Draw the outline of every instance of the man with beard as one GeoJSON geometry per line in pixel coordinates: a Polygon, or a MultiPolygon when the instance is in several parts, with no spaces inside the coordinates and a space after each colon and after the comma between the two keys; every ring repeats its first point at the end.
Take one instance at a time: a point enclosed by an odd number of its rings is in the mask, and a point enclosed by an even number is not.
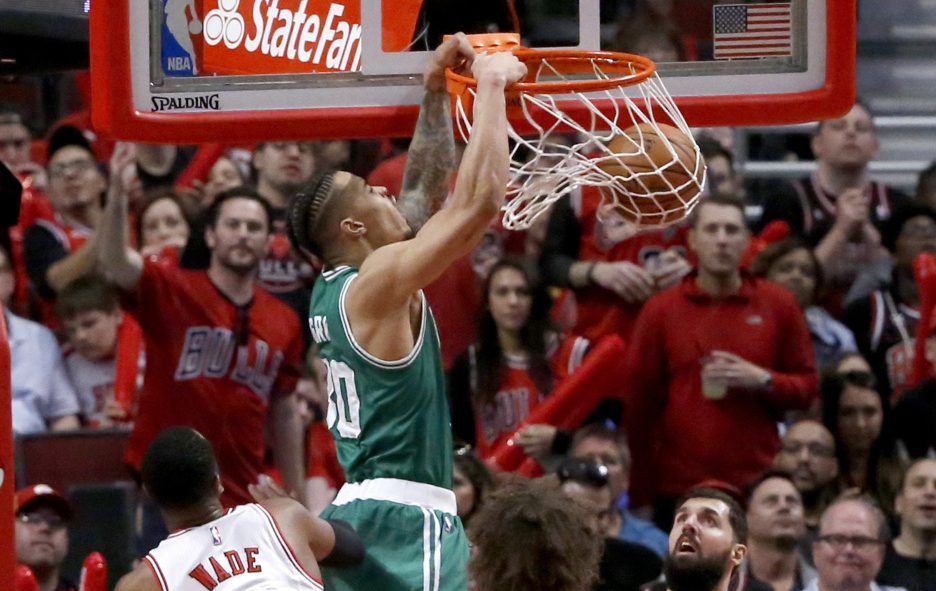
{"type": "Polygon", "coordinates": [[[673,526],[669,536],[669,554],[664,563],[664,572],[668,589],[672,591],[726,591],[747,552],[746,542],[747,528],[744,512],[735,500],[720,490],[709,488],[695,488],[688,491],[678,503],[673,526]]]}
{"type": "Polygon", "coordinates": [[[807,419],[796,422],[789,428],[784,436],[781,449],[774,461],[775,468],[788,474],[798,491],[801,497],[806,528],[806,535],[800,549],[804,556],[811,561],[811,545],[818,529],[819,518],[825,508],[838,494],[837,478],[839,469],[836,454],[834,437],[825,426],[816,421],[807,419]]]}
{"type": "Polygon", "coordinates": [[[922,459],[911,465],[904,475],[904,481],[895,501],[895,509],[900,518],[900,534],[887,548],[882,568],[877,580],[881,583],[904,587],[910,591],[936,591],[936,523],[936,459],[922,459]]]}
{"type": "Polygon", "coordinates": [[[799,591],[818,575],[802,558],[797,550],[800,540],[806,535],[802,500],[790,477],[780,472],[769,472],[751,485],[748,496],[747,519],[749,530],[748,550],[749,585],[755,581],[763,582],[775,591],[799,591]]]}
{"type": "MultiPolygon", "coordinates": [[[[125,460],[138,471],[147,447],[164,428],[184,424],[199,430],[215,447],[224,491],[220,500],[227,507],[252,501],[246,486],[257,481],[263,467],[266,448],[264,432],[270,433],[274,462],[289,489],[301,498],[304,486],[301,425],[294,392],[301,362],[302,346],[298,318],[288,307],[257,286],[255,281],[260,263],[270,244],[270,215],[268,202],[253,190],[241,187],[221,193],[208,209],[204,238],[212,256],[207,270],[189,271],[145,261],[137,252],[127,248],[127,199],[118,182],[109,194],[100,237],[99,271],[127,292],[126,304],[139,320],[145,339],[147,365],[139,401],[139,414],[127,446],[125,460]]],[[[115,176],[133,164],[132,149],[119,145],[111,162],[115,176]]]]}
{"type": "Polygon", "coordinates": [[[882,564],[886,546],[890,538],[889,529],[884,514],[870,498],[861,496],[841,497],[829,506],[821,517],[819,535],[813,545],[813,553],[818,576],[803,591],[892,591],[901,588],[880,586],[875,581],[882,564]]]}

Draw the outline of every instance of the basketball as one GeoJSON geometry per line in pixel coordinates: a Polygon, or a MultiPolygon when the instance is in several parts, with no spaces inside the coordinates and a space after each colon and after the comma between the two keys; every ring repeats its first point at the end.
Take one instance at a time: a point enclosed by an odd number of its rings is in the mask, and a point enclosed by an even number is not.
{"type": "Polygon", "coordinates": [[[624,130],[623,134],[615,136],[607,145],[610,155],[599,159],[598,168],[615,178],[613,184],[601,186],[606,199],[612,203],[615,210],[631,223],[645,227],[663,226],[678,222],[686,217],[702,189],[704,164],[692,137],[675,127],[663,124],[641,123],[624,130]]]}

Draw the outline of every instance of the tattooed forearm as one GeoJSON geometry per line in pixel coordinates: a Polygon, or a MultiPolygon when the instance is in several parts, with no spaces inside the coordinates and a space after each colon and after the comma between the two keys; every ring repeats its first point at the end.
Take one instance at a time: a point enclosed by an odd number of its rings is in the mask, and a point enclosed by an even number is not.
{"type": "Polygon", "coordinates": [[[409,148],[401,195],[401,210],[412,228],[416,231],[440,207],[448,192],[450,176],[455,166],[455,149],[448,93],[443,91],[427,91],[423,100],[413,139],[409,148]]]}

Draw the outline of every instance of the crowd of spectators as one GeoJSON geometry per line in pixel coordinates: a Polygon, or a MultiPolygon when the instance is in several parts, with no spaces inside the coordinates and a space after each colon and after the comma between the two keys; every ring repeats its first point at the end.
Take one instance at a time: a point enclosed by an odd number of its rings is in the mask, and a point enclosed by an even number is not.
{"type": "MultiPolygon", "coordinates": [[[[818,170],[807,179],[770,183],[770,195],[747,195],[728,148],[713,134],[698,137],[709,166],[707,194],[690,219],[675,227],[638,233],[602,211],[601,192],[587,187],[564,197],[526,234],[493,226],[476,252],[455,264],[426,291],[439,325],[457,445],[455,479],[458,510],[474,542],[487,549],[472,572],[480,582],[492,568],[519,572],[544,566],[523,563],[516,518],[539,525],[543,539],[566,536],[553,550],[581,556],[576,566],[553,565],[556,578],[601,589],[637,589],[680,567],[672,558],[684,493],[701,482],[722,491],[747,511],[746,551],[738,555],[734,589],[874,591],[878,584],[932,591],[928,572],[936,567],[936,461],[936,377],[914,378],[914,341],[924,296],[914,277],[914,262],[920,254],[936,254],[936,206],[933,167],[921,173],[917,195],[907,195],[873,180],[867,169],[878,148],[872,112],[860,101],[841,118],[816,123],[811,143],[818,170]],[[562,385],[591,370],[588,353],[612,336],[623,340],[626,351],[598,397],[604,399],[576,430],[528,420],[562,385]],[[519,472],[542,479],[524,481],[489,472],[485,460],[507,443],[519,445],[531,459],[519,472]],[[751,220],[745,198],[764,203],[763,216],[751,220]]],[[[0,158],[25,184],[20,223],[0,238],[0,286],[12,351],[14,433],[19,437],[63,430],[108,428],[128,432],[127,473],[136,480],[145,446],[166,426],[196,426],[216,447],[227,504],[250,501],[247,486],[264,474],[279,479],[310,507],[324,508],[343,482],[325,426],[329,395],[306,320],[312,283],[323,269],[291,248],[284,217],[292,197],[319,170],[348,167],[359,142],[272,141],[227,148],[201,178],[182,182],[200,147],[117,144],[104,160],[87,129],[58,125],[34,153],[31,132],[14,110],[1,110],[0,158]]],[[[23,482],[17,512],[18,558],[45,580],[57,579],[68,541],[66,527],[73,510],[57,492],[23,482]],[[51,537],[46,563],[23,538],[28,534],[51,537]]],[[[374,184],[401,187],[406,143],[381,143],[381,156],[360,166],[374,184]]],[[[140,540],[144,552],[165,533],[152,505],[143,500],[140,540]]],[[[562,396],[596,397],[572,388],[562,396]]]]}

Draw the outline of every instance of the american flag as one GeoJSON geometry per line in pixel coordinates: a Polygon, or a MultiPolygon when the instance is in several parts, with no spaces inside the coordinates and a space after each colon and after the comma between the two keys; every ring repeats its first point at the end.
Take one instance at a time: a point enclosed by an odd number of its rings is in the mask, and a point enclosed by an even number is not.
{"type": "Polygon", "coordinates": [[[718,60],[792,56],[792,35],[791,2],[782,3],[748,4],[731,4],[715,5],[713,17],[714,36],[714,58],[718,60]]]}

